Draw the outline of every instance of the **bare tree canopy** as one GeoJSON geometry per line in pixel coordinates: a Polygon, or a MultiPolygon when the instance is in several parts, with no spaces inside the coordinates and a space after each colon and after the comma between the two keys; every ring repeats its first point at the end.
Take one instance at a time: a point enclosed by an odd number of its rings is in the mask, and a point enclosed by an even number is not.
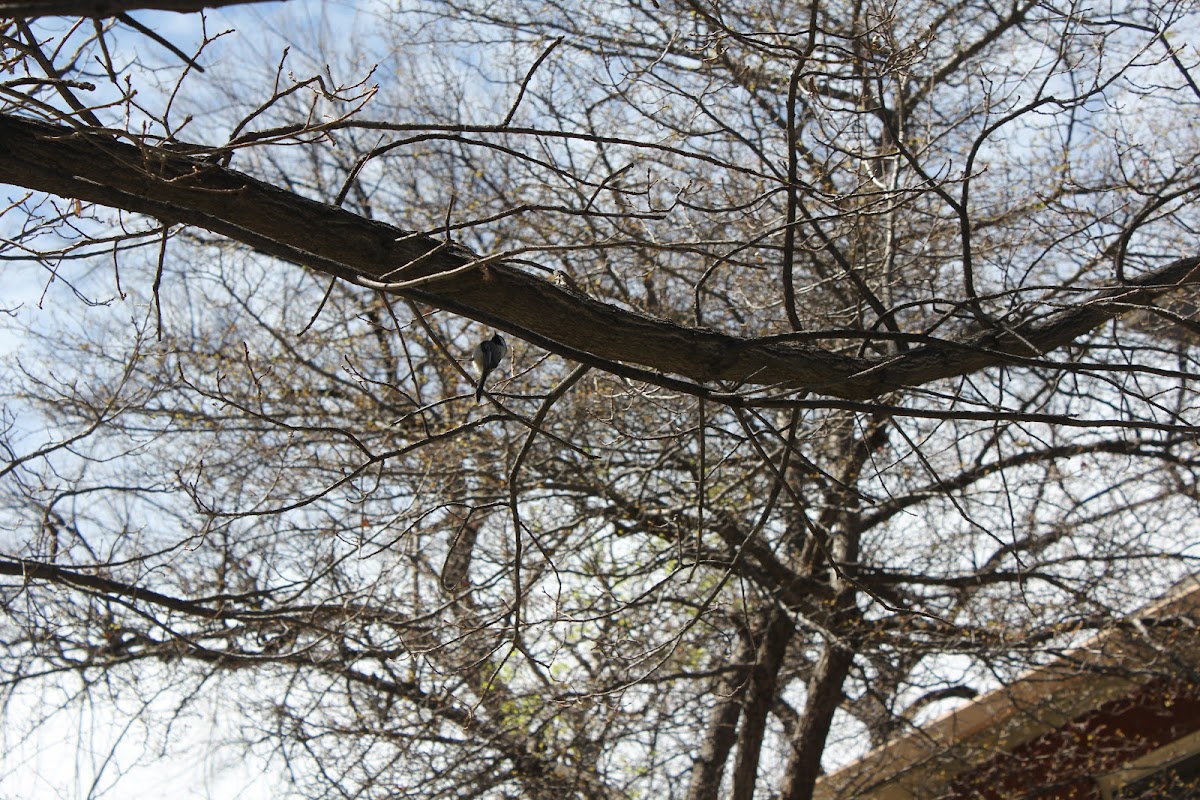
{"type": "MultiPolygon", "coordinates": [[[[1186,37],[1200,18],[1189,2],[1057,6],[1050,3],[666,0],[418,1],[396,4],[6,3],[0,142],[6,330],[0,477],[0,679],[18,745],[103,709],[122,742],[72,779],[88,795],[129,785],[139,769],[190,746],[180,721],[213,718],[244,769],[281,776],[275,793],[314,797],[811,798],[822,771],[1072,649],[1099,630],[1130,627],[1128,615],[1196,570],[1200,245],[1200,55],[1186,37]],[[471,350],[497,330],[510,346],[476,404],[471,350]]],[[[1139,657],[1103,663],[1133,681],[1194,679],[1188,665],[1139,657]]]]}

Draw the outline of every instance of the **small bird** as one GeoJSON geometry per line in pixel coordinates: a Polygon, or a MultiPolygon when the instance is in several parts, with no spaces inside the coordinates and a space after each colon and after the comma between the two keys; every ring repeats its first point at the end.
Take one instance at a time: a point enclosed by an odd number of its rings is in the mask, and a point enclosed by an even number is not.
{"type": "Polygon", "coordinates": [[[473,360],[480,373],[476,391],[477,402],[481,400],[485,382],[490,373],[500,365],[507,352],[507,344],[497,332],[491,339],[480,342],[474,350],[473,360]]]}

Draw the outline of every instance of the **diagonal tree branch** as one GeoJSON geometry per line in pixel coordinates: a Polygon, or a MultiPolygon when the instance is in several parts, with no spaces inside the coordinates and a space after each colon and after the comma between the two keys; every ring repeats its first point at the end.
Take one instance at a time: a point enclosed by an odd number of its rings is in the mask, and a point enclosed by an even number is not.
{"type": "Polygon", "coordinates": [[[489,261],[444,240],[366,219],[339,208],[308,199],[233,170],[160,147],[126,143],[110,131],[81,130],[11,115],[0,115],[0,182],[153,216],[166,224],[186,224],[205,228],[287,261],[463,315],[505,330],[559,355],[670,388],[703,393],[697,384],[780,385],[853,400],[868,400],[897,389],[973,372],[1060,348],[1107,321],[1178,286],[1200,280],[1200,257],[1181,258],[1122,287],[1097,290],[1076,306],[1006,331],[988,330],[954,341],[934,341],[889,358],[858,358],[776,337],[744,338],[678,324],[600,302],[499,261],[489,261]]]}
{"type": "Polygon", "coordinates": [[[25,2],[0,2],[0,16],[8,17],[31,18],[46,16],[77,16],[101,18],[111,17],[131,10],[146,9],[170,11],[181,13],[191,13],[210,8],[259,2],[265,2],[269,0],[29,0],[25,2]]]}

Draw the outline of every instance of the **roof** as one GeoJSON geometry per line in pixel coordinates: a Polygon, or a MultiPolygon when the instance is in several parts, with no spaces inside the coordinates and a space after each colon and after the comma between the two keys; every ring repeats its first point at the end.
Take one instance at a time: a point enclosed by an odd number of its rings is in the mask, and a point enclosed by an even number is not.
{"type": "Polygon", "coordinates": [[[1200,662],[1200,636],[1193,621],[1200,617],[1200,582],[1194,577],[1178,585],[1159,600],[1049,664],[1030,671],[1017,680],[960,707],[898,739],[889,742],[843,768],[821,778],[814,794],[815,800],[854,798],[861,800],[926,800],[951,793],[951,781],[1108,703],[1136,693],[1165,669],[1153,670],[1168,658],[1184,657],[1189,665],[1200,662]],[[1148,668],[1129,671],[1130,662],[1148,668]]]}

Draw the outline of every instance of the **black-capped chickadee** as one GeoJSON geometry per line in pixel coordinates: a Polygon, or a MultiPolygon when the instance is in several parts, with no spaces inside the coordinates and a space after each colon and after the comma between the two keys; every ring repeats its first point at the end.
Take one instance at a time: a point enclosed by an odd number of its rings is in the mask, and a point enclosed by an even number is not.
{"type": "Polygon", "coordinates": [[[490,373],[500,365],[506,354],[508,348],[502,337],[497,332],[491,339],[480,342],[474,350],[473,361],[479,371],[479,375],[476,392],[477,402],[481,400],[485,382],[490,373]]]}

